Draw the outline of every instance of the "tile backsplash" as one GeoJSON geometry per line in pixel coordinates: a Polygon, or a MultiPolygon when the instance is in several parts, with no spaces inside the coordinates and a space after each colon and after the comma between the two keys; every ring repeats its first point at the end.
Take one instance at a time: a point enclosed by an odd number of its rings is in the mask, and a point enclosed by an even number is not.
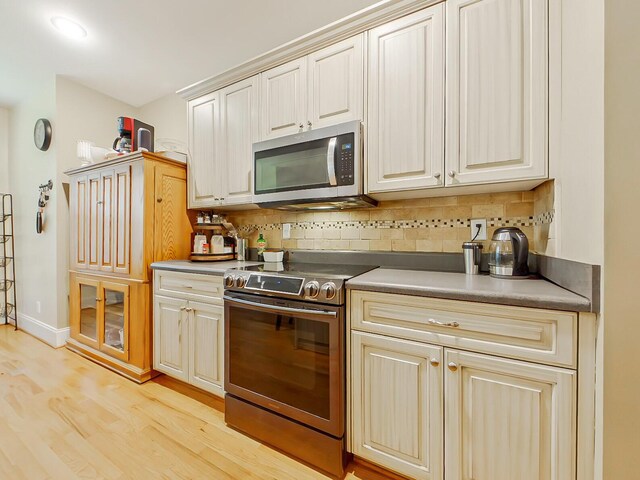
{"type": "MultiPolygon", "coordinates": [[[[487,231],[489,240],[495,229],[502,226],[518,226],[529,238],[531,251],[537,251],[537,239],[535,234],[544,223],[551,223],[554,211],[535,207],[536,191],[526,191],[390,201],[382,201],[377,208],[334,212],[286,212],[275,210],[253,210],[229,212],[227,217],[249,241],[250,247],[255,247],[259,232],[264,234],[269,247],[291,249],[421,252],[462,252],[461,243],[471,239],[471,219],[483,218],[487,220],[487,231]],[[291,238],[282,240],[282,226],[285,222],[291,224],[291,238]]],[[[484,241],[484,247],[487,252],[491,241],[484,241]]]]}

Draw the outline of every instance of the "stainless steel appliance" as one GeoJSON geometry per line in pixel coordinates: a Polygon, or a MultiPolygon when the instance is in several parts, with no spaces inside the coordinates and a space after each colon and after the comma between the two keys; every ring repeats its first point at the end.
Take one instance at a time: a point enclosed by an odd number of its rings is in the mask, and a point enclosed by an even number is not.
{"type": "Polygon", "coordinates": [[[253,146],[254,170],[254,187],[253,202],[264,208],[273,208],[285,210],[327,210],[376,206],[377,202],[364,194],[362,125],[358,120],[256,143],[253,146]]]}
{"type": "Polygon", "coordinates": [[[360,266],[288,263],[252,266],[227,271],[224,276],[225,292],[225,422],[230,425],[336,476],[342,476],[346,465],[345,428],[345,281],[376,267],[360,266]]]}
{"type": "Polygon", "coordinates": [[[529,276],[528,259],[528,240],[525,234],[519,229],[515,227],[504,227],[496,230],[492,237],[492,242],[490,247],[489,262],[490,275],[494,277],[503,278],[526,278],[529,276]]]}
{"type": "Polygon", "coordinates": [[[464,259],[465,273],[469,275],[476,275],[480,273],[480,267],[482,259],[482,254],[483,244],[476,242],[464,242],[462,246],[463,250],[464,259]]]}

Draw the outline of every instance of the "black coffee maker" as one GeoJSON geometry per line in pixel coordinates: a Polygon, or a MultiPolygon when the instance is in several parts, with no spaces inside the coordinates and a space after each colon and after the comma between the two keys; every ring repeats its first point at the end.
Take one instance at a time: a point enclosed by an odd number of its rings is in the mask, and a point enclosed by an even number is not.
{"type": "Polygon", "coordinates": [[[120,136],[114,140],[113,149],[121,153],[128,153],[142,150],[154,152],[154,127],[131,117],[118,117],[117,121],[118,125],[118,131],[120,136]]]}
{"type": "Polygon", "coordinates": [[[490,275],[493,277],[515,279],[523,279],[529,277],[528,259],[529,247],[527,236],[519,228],[513,227],[504,227],[496,229],[492,237],[492,241],[489,254],[489,265],[490,275]]]}

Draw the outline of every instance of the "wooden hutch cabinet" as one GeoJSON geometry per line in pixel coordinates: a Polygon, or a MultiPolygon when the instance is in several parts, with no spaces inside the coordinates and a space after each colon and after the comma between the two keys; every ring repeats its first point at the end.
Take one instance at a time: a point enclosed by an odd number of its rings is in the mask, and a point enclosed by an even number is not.
{"type": "Polygon", "coordinates": [[[128,155],[65,172],[70,178],[70,336],[66,347],[137,382],[143,382],[152,377],[152,273],[148,265],[155,261],[189,258],[191,224],[187,215],[186,200],[186,165],[155,154],[145,152],[128,155]]]}

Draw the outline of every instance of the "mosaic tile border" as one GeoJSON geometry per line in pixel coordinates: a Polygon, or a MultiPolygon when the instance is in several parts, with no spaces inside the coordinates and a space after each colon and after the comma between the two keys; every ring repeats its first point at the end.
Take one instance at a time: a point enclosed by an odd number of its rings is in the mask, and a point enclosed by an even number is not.
{"type": "MultiPolygon", "coordinates": [[[[471,227],[471,219],[436,219],[428,220],[401,220],[335,221],[318,221],[282,222],[290,223],[292,228],[304,230],[318,230],[357,228],[355,229],[404,229],[427,228],[460,228],[471,227]]],[[[554,210],[534,216],[505,218],[499,217],[487,219],[487,227],[506,227],[510,226],[521,227],[532,227],[552,223],[554,219],[554,210]]],[[[270,223],[268,224],[254,224],[238,226],[237,231],[247,233],[256,230],[273,231],[282,229],[282,223],[270,223]]]]}

